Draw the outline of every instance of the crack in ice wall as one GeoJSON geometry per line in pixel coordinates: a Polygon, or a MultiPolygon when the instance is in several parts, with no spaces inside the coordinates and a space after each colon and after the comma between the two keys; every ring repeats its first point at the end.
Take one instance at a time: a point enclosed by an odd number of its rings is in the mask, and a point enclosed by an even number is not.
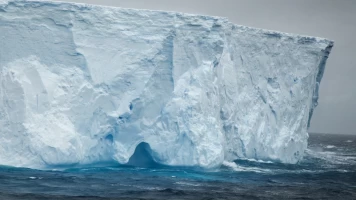
{"type": "Polygon", "coordinates": [[[123,164],[128,163],[137,146],[143,143],[155,162],[172,166],[195,166],[207,168],[217,167],[224,162],[240,158],[250,158],[291,163],[297,163],[302,157],[307,145],[307,127],[318,99],[318,89],[333,42],[324,39],[294,35],[234,25],[224,18],[155,11],[115,8],[82,4],[36,1],[9,1],[0,5],[0,164],[25,167],[43,168],[115,162],[123,164]]]}

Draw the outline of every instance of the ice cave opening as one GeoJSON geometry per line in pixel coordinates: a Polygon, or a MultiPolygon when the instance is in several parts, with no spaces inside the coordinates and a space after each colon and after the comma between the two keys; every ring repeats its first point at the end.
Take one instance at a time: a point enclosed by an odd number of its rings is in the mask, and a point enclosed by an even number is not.
{"type": "Polygon", "coordinates": [[[155,167],[159,165],[153,158],[151,154],[151,152],[152,152],[149,144],[144,142],[141,142],[136,148],[134,154],[131,156],[127,165],[131,166],[140,167],[146,167],[144,168],[151,167],[155,167]]]}

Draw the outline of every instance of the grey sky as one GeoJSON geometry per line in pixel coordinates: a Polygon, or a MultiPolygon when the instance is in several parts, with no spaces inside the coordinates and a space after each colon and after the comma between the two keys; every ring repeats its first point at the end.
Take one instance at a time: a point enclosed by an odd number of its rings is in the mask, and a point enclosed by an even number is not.
{"type": "Polygon", "coordinates": [[[228,17],[233,22],[237,24],[280,31],[315,36],[324,37],[335,41],[335,46],[328,61],[325,74],[321,84],[319,105],[314,114],[311,126],[310,132],[356,134],[356,87],[355,77],[356,73],[356,0],[178,0],[70,0],[61,0],[69,1],[123,7],[145,9],[175,11],[190,13],[228,17]]]}

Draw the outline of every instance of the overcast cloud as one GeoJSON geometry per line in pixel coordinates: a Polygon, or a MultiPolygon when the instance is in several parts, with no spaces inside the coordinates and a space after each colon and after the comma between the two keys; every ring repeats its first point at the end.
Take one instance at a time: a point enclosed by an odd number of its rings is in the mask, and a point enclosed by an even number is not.
{"type": "Polygon", "coordinates": [[[233,22],[237,24],[286,32],[315,36],[324,37],[335,41],[335,46],[328,61],[324,78],[321,85],[319,105],[314,114],[311,126],[310,132],[356,134],[356,93],[355,81],[356,71],[356,38],[356,0],[69,0],[69,1],[131,8],[174,11],[190,13],[228,17],[233,22]]]}

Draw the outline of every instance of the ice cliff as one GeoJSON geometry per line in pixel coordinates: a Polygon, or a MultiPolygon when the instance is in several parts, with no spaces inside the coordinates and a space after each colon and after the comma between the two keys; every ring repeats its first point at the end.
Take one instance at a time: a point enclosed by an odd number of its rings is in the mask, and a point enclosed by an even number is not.
{"type": "Polygon", "coordinates": [[[224,18],[155,11],[116,8],[81,4],[38,1],[8,1],[0,4],[0,164],[22,167],[42,168],[105,163],[128,163],[137,148],[148,153],[155,162],[171,166],[194,166],[206,168],[217,167],[224,162],[240,158],[248,158],[289,163],[296,163],[301,159],[307,146],[307,127],[318,99],[318,90],[327,58],[333,45],[331,41],[319,38],[301,36],[235,25],[224,18]]]}

